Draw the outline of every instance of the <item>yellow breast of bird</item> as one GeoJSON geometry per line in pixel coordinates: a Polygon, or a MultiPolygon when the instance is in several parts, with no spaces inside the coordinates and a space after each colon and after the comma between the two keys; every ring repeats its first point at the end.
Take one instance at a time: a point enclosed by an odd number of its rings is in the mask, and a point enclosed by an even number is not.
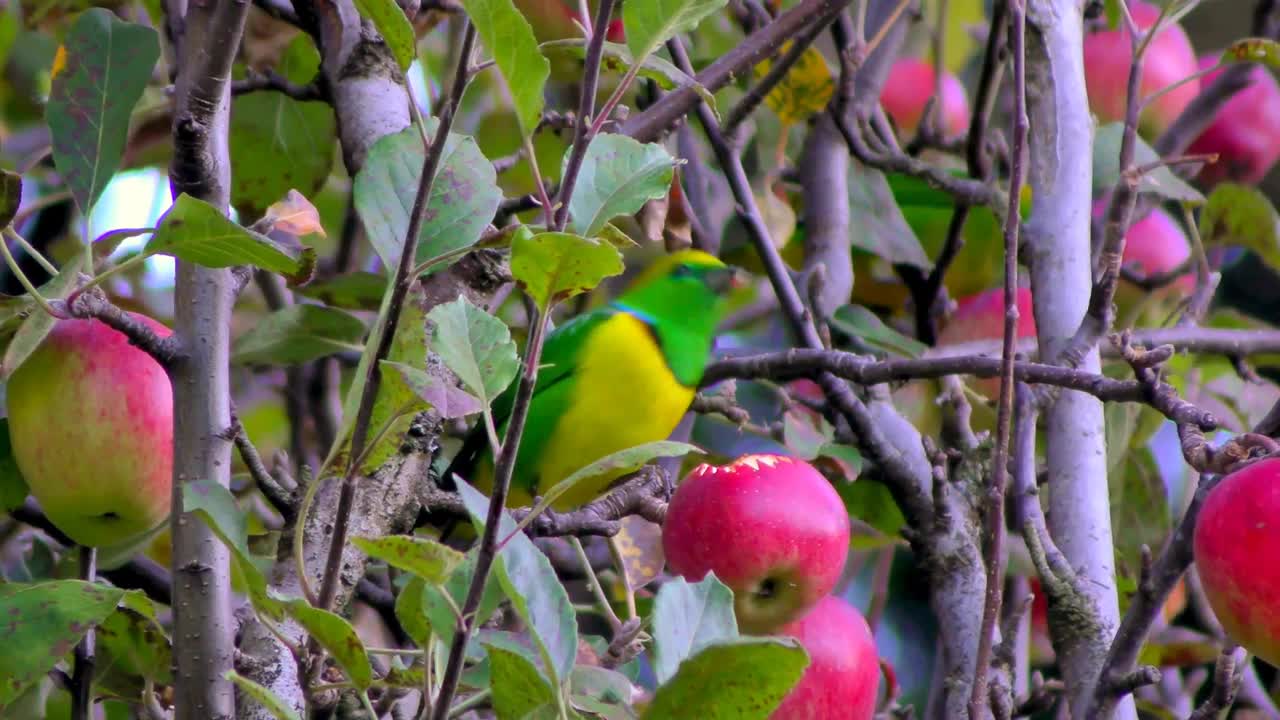
{"type": "MultiPolygon", "coordinates": [[[[574,400],[558,421],[539,468],[543,492],[581,468],[609,454],[645,443],[666,439],[687,411],[696,389],[682,386],[671,372],[652,333],[642,321],[629,314],[619,313],[600,326],[591,336],[579,357],[574,400]]],[[[575,507],[596,498],[617,478],[636,469],[627,468],[585,481],[572,489],[554,505],[558,510],[575,507]]]]}

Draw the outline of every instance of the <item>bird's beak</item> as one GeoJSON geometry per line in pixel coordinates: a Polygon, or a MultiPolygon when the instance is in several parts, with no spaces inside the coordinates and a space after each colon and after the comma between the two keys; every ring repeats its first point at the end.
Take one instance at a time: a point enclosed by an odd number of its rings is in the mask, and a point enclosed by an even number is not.
{"type": "Polygon", "coordinates": [[[723,293],[742,288],[747,285],[749,277],[747,271],[734,266],[727,266],[723,268],[718,268],[708,273],[707,280],[709,286],[717,293],[723,293]]]}

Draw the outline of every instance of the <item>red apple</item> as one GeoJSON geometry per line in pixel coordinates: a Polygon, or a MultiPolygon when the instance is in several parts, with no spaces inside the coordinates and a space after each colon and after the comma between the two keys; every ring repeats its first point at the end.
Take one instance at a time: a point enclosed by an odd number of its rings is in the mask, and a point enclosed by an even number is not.
{"type": "MultiPolygon", "coordinates": [[[[922,118],[925,108],[935,89],[934,65],[919,58],[900,58],[891,68],[880,99],[884,109],[904,133],[911,134],[915,133],[922,118]]],[[[960,135],[967,131],[969,123],[969,107],[964,87],[955,75],[944,70],[941,87],[942,132],[949,137],[960,135]]]]}
{"type": "Polygon", "coordinates": [[[821,600],[803,617],[781,628],[776,634],[796,638],[809,654],[810,662],[801,679],[772,714],[769,720],[871,720],[875,712],[880,675],[879,658],[873,635],[865,619],[856,609],[837,597],[827,596],[821,600]]]}
{"type": "MultiPolygon", "coordinates": [[[[1132,57],[1132,42],[1122,20],[1119,27],[1090,34],[1084,38],[1083,52],[1087,91],[1091,109],[1098,115],[1101,123],[1123,121],[1126,113],[1128,80],[1132,57]]],[[[1160,33],[1153,39],[1146,52],[1140,84],[1140,99],[1145,98],[1196,73],[1199,66],[1191,42],[1182,27],[1175,23],[1164,22],[1160,33]]],[[[1165,130],[1197,95],[1200,88],[1200,80],[1191,80],[1162,95],[1143,111],[1139,119],[1139,130],[1149,138],[1153,138],[1165,130]]],[[[1144,32],[1153,26],[1160,13],[1159,8],[1141,0],[1129,0],[1128,7],[1137,26],[1144,32]]]]}
{"type": "Polygon", "coordinates": [[[1211,607],[1229,636],[1253,654],[1274,666],[1280,667],[1280,563],[1275,562],[1276,549],[1280,547],[1280,458],[1272,457],[1255,462],[1223,478],[1205,500],[1197,520],[1193,541],[1196,566],[1211,607]]]}
{"type": "MultiPolygon", "coordinates": [[[[1132,223],[1126,235],[1122,264],[1144,275],[1163,274],[1172,271],[1187,261],[1191,254],[1190,243],[1180,224],[1163,209],[1155,207],[1144,217],[1132,223]]],[[[1115,298],[1116,304],[1122,315],[1127,315],[1147,297],[1151,297],[1163,306],[1168,299],[1177,300],[1194,292],[1196,281],[1194,272],[1187,272],[1168,285],[1150,293],[1124,280],[1119,283],[1115,298]]],[[[1105,205],[1100,202],[1095,205],[1095,213],[1105,212],[1105,205]]]]}
{"type": "MultiPolygon", "coordinates": [[[[32,493],[52,522],[70,538],[85,546],[115,546],[136,540],[155,528],[169,515],[171,498],[173,417],[171,384],[163,368],[148,354],[129,343],[125,335],[96,320],[59,320],[45,340],[11,376],[6,390],[10,437],[16,462],[32,493]]],[[[129,313],[164,338],[171,331],[148,317],[129,313]]]]}
{"type": "MultiPolygon", "coordinates": [[[[1209,126],[1189,148],[1188,153],[1219,153],[1218,162],[1204,166],[1198,178],[1207,185],[1213,185],[1226,179],[1247,184],[1256,184],[1262,181],[1280,157],[1280,84],[1263,64],[1252,67],[1249,85],[1234,95],[1217,113],[1209,126]]],[[[1201,57],[1200,68],[1205,69],[1215,64],[1219,57],[1213,55],[1201,57]]],[[[1221,72],[1221,68],[1201,78],[1201,83],[1207,87],[1221,72]]]]}
{"type": "MultiPolygon", "coordinates": [[[[937,345],[942,346],[984,340],[997,340],[1003,338],[1004,310],[1004,288],[995,288],[958,300],[955,311],[939,334],[937,345]]],[[[1016,304],[1019,314],[1016,337],[1022,339],[1035,337],[1036,331],[1030,288],[1020,287],[1016,293],[1016,304]]],[[[999,380],[995,377],[972,381],[973,387],[986,396],[993,398],[999,393],[999,380]]]]}
{"type": "Polygon", "coordinates": [[[777,455],[744,455],[726,466],[699,465],[686,476],[670,501],[663,528],[663,544],[668,566],[675,573],[697,582],[711,571],[734,591],[737,621],[744,632],[767,633],[800,616],[833,589],[844,567],[850,542],[850,519],[840,497],[822,474],[803,460],[777,455]]]}

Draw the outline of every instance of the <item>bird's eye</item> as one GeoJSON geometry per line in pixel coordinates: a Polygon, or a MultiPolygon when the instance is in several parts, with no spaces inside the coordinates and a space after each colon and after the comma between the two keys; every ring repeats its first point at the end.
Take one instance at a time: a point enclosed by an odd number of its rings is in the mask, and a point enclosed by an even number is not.
{"type": "Polygon", "coordinates": [[[672,276],[678,278],[689,277],[693,275],[693,268],[687,265],[679,265],[672,271],[672,276]]]}

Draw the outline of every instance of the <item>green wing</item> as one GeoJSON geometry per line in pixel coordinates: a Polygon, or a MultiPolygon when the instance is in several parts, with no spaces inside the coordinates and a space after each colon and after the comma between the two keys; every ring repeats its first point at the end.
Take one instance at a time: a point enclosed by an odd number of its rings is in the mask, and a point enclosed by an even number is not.
{"type": "MultiPolygon", "coordinates": [[[[551,332],[544,342],[538,377],[521,441],[513,484],[530,489],[536,487],[537,460],[555,428],[556,421],[563,413],[573,399],[574,375],[580,353],[592,331],[618,311],[608,305],[576,317],[551,332]]],[[[489,453],[482,423],[477,423],[451,465],[445,478],[452,478],[452,473],[457,472],[465,477],[478,458],[489,453]]],[[[494,422],[500,437],[505,434],[519,382],[518,377],[493,403],[494,422]]]]}

